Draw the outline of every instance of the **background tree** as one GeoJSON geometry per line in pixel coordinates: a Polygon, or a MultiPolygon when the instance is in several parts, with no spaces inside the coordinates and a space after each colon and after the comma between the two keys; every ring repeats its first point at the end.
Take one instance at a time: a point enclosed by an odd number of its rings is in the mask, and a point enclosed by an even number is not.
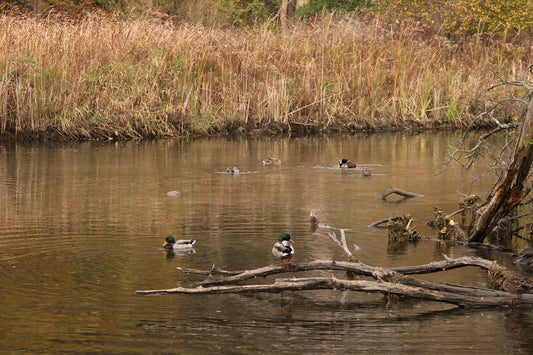
{"type": "Polygon", "coordinates": [[[430,29],[447,35],[464,34],[472,34],[482,32],[491,33],[497,31],[509,30],[514,32],[529,31],[533,29],[533,2],[529,0],[492,0],[488,1],[482,0],[440,0],[436,1],[430,0],[374,0],[372,12],[377,15],[388,18],[392,22],[406,22],[417,25],[426,30],[430,29]]]}
{"type": "Polygon", "coordinates": [[[472,148],[467,147],[466,137],[473,132],[468,130],[460,144],[451,155],[451,159],[460,163],[465,171],[472,170],[476,160],[483,156],[483,149],[493,160],[492,170],[500,172],[493,187],[489,191],[484,203],[477,208],[477,214],[468,242],[483,242],[488,236],[499,228],[516,229],[507,234],[512,237],[518,230],[525,229],[517,224],[504,223],[514,214],[516,217],[516,210],[519,206],[528,212],[523,217],[530,215],[533,208],[533,200],[524,201],[525,197],[531,192],[531,166],[533,162],[533,87],[530,81],[506,81],[501,78],[501,83],[490,88],[489,90],[505,85],[513,85],[524,89],[523,97],[503,99],[497,102],[479,116],[478,119],[486,118],[495,123],[495,128],[479,137],[472,148]],[[515,112],[516,122],[503,120],[497,112],[503,107],[511,107],[515,112]],[[499,148],[488,143],[488,139],[497,134],[504,134],[507,138],[504,142],[504,146],[499,148]]]}

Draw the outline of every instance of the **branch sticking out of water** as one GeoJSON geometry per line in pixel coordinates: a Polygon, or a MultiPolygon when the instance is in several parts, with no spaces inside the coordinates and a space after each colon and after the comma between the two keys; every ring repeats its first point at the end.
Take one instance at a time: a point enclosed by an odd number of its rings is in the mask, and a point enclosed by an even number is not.
{"type": "Polygon", "coordinates": [[[416,198],[423,197],[423,195],[410,192],[406,191],[396,188],[393,187],[389,187],[383,191],[380,195],[378,195],[377,199],[386,200],[387,197],[393,194],[396,194],[402,196],[402,201],[403,199],[412,198],[416,198]]]}
{"type": "MultiPolygon", "coordinates": [[[[515,301],[512,294],[505,292],[466,286],[453,285],[416,279],[406,275],[445,271],[449,269],[470,266],[480,267],[488,270],[498,266],[496,262],[485,259],[473,257],[464,257],[452,259],[445,256],[444,260],[423,265],[392,268],[373,267],[359,262],[340,262],[324,260],[318,260],[309,262],[267,266],[257,269],[240,271],[235,275],[210,278],[193,287],[180,287],[169,289],[135,291],[138,295],[185,294],[209,294],[266,292],[277,293],[290,290],[295,291],[316,289],[349,290],[363,292],[401,295],[402,296],[453,304],[462,307],[506,307],[512,305],[515,301]],[[305,278],[277,279],[272,284],[252,285],[239,285],[235,283],[263,276],[287,272],[309,271],[310,270],[342,270],[373,278],[375,281],[359,280],[345,280],[334,277],[309,277],[305,278]]],[[[533,295],[525,294],[520,299],[520,305],[533,307],[533,295]]],[[[206,274],[199,269],[197,273],[206,274]]],[[[191,273],[191,268],[186,271],[191,273]]]]}

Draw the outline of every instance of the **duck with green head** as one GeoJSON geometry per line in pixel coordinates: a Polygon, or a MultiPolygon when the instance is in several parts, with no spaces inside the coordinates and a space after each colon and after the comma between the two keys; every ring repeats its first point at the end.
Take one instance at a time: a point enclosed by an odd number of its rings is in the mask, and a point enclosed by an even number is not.
{"type": "Polygon", "coordinates": [[[285,264],[285,259],[288,264],[292,258],[294,254],[294,247],[290,244],[294,242],[289,234],[283,233],[278,240],[274,245],[272,249],[272,254],[277,258],[281,260],[281,264],[285,264]]]}
{"type": "Polygon", "coordinates": [[[352,162],[348,159],[342,159],[337,163],[339,163],[339,167],[344,168],[356,168],[356,164],[352,162]]]}
{"type": "Polygon", "coordinates": [[[170,235],[166,237],[165,242],[163,245],[163,248],[169,250],[179,250],[192,248],[196,241],[191,239],[185,240],[180,239],[176,240],[173,236],[170,235]]]}

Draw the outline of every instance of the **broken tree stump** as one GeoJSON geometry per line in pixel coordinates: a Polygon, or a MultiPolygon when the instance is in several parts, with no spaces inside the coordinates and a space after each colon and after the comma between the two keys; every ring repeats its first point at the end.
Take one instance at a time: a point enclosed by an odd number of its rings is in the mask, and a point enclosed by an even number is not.
{"type": "Polygon", "coordinates": [[[533,134],[533,93],[529,94],[527,109],[524,112],[520,130],[520,134],[516,141],[512,158],[505,172],[501,175],[496,184],[487,198],[487,202],[482,208],[481,215],[477,218],[470,236],[469,242],[482,242],[485,238],[497,225],[500,220],[509,214],[522,199],[524,195],[524,185],[528,177],[533,160],[533,145],[531,141],[533,134]]]}

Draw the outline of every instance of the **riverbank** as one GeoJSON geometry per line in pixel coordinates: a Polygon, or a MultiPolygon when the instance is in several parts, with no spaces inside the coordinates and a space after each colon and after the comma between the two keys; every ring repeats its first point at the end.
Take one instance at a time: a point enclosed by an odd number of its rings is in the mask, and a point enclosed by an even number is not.
{"type": "MultiPolygon", "coordinates": [[[[473,123],[489,102],[523,94],[521,87],[501,86],[487,90],[501,78],[510,80],[527,77],[527,68],[531,60],[528,44],[516,38],[476,36],[454,41],[441,36],[426,36],[413,28],[383,27],[379,20],[367,21],[326,18],[311,26],[301,22],[283,33],[268,24],[258,28],[215,28],[146,20],[119,20],[109,17],[89,16],[79,21],[2,16],[0,20],[1,69],[0,84],[0,134],[3,139],[132,139],[220,135],[309,134],[374,130],[461,128],[473,123]]],[[[511,121],[514,113],[502,108],[496,115],[511,121]]],[[[490,121],[476,120],[478,126],[490,125],[490,121]]]]}

